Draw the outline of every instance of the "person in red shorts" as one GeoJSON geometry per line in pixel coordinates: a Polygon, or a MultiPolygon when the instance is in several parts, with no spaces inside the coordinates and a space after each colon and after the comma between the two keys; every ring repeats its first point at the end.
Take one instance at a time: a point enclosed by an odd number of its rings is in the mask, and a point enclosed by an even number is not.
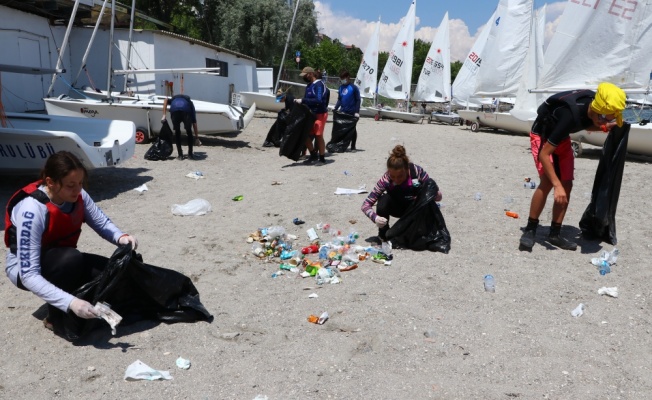
{"type": "Polygon", "coordinates": [[[318,79],[319,75],[312,67],[305,67],[302,71],[300,75],[308,85],[307,85],[303,99],[295,99],[295,102],[306,105],[312,112],[316,118],[311,135],[306,142],[306,147],[310,153],[307,162],[312,163],[317,161],[322,164],[325,163],[325,143],[323,135],[328,115],[328,91],[324,83],[318,79]],[[318,149],[315,149],[312,142],[316,138],[318,149]],[[319,154],[319,159],[317,159],[317,150],[319,154]]]}
{"type": "Polygon", "coordinates": [[[574,157],[569,134],[583,130],[608,132],[615,126],[622,126],[622,112],[625,107],[626,96],[623,90],[610,83],[600,83],[596,92],[589,90],[576,90],[559,93],[548,98],[537,110],[538,115],[534,123],[530,134],[531,150],[541,183],[534,193],[531,202],[528,222],[520,239],[520,249],[530,251],[534,245],[540,215],[544,208],[548,194],[554,187],[554,201],[551,226],[546,242],[561,249],[576,250],[577,244],[560,236],[562,224],[568,205],[573,184],[574,157]]]}

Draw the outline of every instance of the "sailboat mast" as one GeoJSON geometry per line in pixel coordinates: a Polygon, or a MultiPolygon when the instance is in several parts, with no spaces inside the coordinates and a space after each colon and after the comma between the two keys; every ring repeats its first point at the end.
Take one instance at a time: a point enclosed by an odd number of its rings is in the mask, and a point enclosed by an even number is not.
{"type": "Polygon", "coordinates": [[[76,84],[83,69],[85,68],[87,59],[88,57],[98,29],[104,14],[105,8],[108,0],[104,0],[102,7],[100,11],[92,34],[88,45],[84,55],[82,59],[81,66],[72,84],[73,88],[76,84]]]}
{"type": "Polygon", "coordinates": [[[112,66],[112,53],[114,29],[115,13],[115,0],[112,0],[111,9],[111,16],[110,31],[108,51],[108,60],[107,83],[107,99],[111,99],[111,88],[112,66]]]}
{"type": "Polygon", "coordinates": [[[279,70],[277,77],[276,83],[274,89],[274,94],[277,92],[278,88],[284,61],[291,36],[291,34],[295,20],[300,0],[296,0],[296,4],[293,16],[287,38],[279,70]]]}
{"type": "MultiPolygon", "coordinates": [[[[129,33],[128,46],[126,58],[126,70],[131,68],[130,64],[130,60],[132,44],[133,30],[135,14],[135,1],[137,0],[132,0],[130,23],[129,33]]],[[[124,79],[124,83],[123,92],[127,90],[128,79],[128,75],[125,75],[124,79]]]]}
{"type": "MultiPolygon", "coordinates": [[[[65,52],[69,37],[74,21],[80,0],[76,0],[74,5],[66,32],[63,41],[62,45],[58,53],[58,57],[57,62],[55,69],[57,70],[61,69],[62,59],[64,51],[65,52]]],[[[48,90],[47,95],[49,97],[53,89],[53,87],[56,81],[57,75],[53,73],[51,84],[48,90]]]]}

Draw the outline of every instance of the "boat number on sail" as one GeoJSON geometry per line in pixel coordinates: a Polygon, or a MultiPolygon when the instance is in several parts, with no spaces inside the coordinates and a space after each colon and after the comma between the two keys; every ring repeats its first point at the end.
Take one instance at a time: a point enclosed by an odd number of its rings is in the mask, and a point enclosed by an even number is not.
{"type": "Polygon", "coordinates": [[[371,75],[374,73],[374,69],[363,60],[362,65],[362,69],[366,72],[371,75]]]}
{"type": "Polygon", "coordinates": [[[84,107],[82,107],[80,110],[81,113],[88,116],[93,117],[95,117],[100,113],[96,110],[91,109],[84,107]]]}
{"type": "Polygon", "coordinates": [[[45,159],[55,153],[54,147],[49,143],[45,143],[42,145],[33,145],[26,141],[22,146],[14,144],[6,144],[0,143],[0,157],[7,158],[22,158],[26,159],[29,158],[33,159],[40,158],[45,159]]]}
{"type": "MultiPolygon", "coordinates": [[[[635,11],[638,5],[638,1],[634,0],[612,0],[607,13],[627,20],[632,20],[632,15],[635,11]]],[[[601,0],[571,0],[571,2],[584,6],[590,7],[596,10],[601,0]]]]}
{"type": "Polygon", "coordinates": [[[426,62],[425,60],[423,71],[425,75],[430,75],[431,71],[437,74],[439,74],[443,73],[444,66],[441,62],[433,60],[431,57],[427,57],[426,62]],[[430,68],[427,67],[427,64],[430,65],[430,68]]]}
{"type": "Polygon", "coordinates": [[[400,68],[402,66],[403,62],[403,60],[402,60],[394,54],[392,53],[391,57],[391,61],[398,67],[400,68]]]}

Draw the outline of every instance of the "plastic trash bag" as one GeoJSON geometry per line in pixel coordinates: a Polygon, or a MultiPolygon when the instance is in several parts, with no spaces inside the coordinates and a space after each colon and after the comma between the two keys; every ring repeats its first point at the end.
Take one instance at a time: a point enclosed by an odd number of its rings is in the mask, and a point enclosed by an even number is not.
{"type": "Polygon", "coordinates": [[[279,112],[276,120],[269,130],[264,142],[263,147],[280,147],[281,142],[281,138],[286,130],[289,112],[284,109],[279,112]]]}
{"type": "MultiPolygon", "coordinates": [[[[85,300],[92,304],[103,302],[110,304],[112,309],[124,318],[118,328],[140,320],[154,320],[170,323],[180,322],[211,321],[212,316],[201,303],[199,294],[190,278],[176,271],[143,263],[141,255],[132,250],[131,245],[118,247],[110,258],[103,272],[88,283],[71,293],[78,298],[85,300]]],[[[106,327],[101,319],[81,319],[72,312],[68,312],[63,318],[52,321],[56,332],[66,339],[73,342],[81,338],[99,324],[106,327]]]]}
{"type": "Polygon", "coordinates": [[[331,140],[326,145],[327,150],[332,153],[341,153],[346,151],[356,133],[356,129],[358,118],[348,114],[335,111],[333,113],[333,122],[331,140]]]}
{"type": "Polygon", "coordinates": [[[182,205],[174,204],[171,206],[171,210],[172,214],[182,216],[186,216],[197,215],[195,216],[203,215],[212,210],[210,203],[206,200],[202,199],[194,199],[182,205]]]}
{"type": "Polygon", "coordinates": [[[147,380],[151,381],[156,380],[169,380],[174,379],[168,371],[164,371],[156,370],[150,367],[146,364],[139,360],[137,360],[128,366],[124,376],[124,380],[128,381],[143,380],[147,380]]]}
{"type": "Polygon", "coordinates": [[[386,238],[396,245],[414,250],[423,250],[438,251],[447,254],[450,249],[451,238],[446,226],[443,216],[435,201],[435,197],[437,196],[438,188],[434,180],[430,179],[425,182],[416,199],[407,209],[401,218],[395,222],[386,234],[386,238]]]}
{"type": "Polygon", "coordinates": [[[604,143],[600,160],[597,169],[592,190],[591,201],[587,207],[579,223],[582,235],[588,239],[598,239],[613,245],[617,245],[616,224],[615,218],[627,151],[627,146],[630,128],[630,123],[624,123],[622,127],[616,127],[612,128],[604,143]]]}
{"type": "Polygon", "coordinates": [[[165,160],[171,155],[173,150],[172,145],[172,131],[167,121],[167,120],[163,122],[161,130],[158,135],[151,147],[147,151],[144,156],[144,159],[154,161],[165,160]]]}
{"type": "Polygon", "coordinates": [[[287,120],[287,125],[281,140],[279,152],[279,156],[284,156],[294,161],[298,161],[302,151],[306,148],[305,144],[313,128],[315,117],[307,106],[300,104],[296,104],[292,108],[287,120]]]}

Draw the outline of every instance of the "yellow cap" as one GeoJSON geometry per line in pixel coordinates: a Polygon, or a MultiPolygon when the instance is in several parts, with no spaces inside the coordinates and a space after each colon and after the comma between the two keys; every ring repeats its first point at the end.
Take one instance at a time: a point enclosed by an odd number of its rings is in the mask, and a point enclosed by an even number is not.
{"type": "Polygon", "coordinates": [[[622,112],[626,105],[626,95],[624,91],[614,84],[604,82],[599,84],[595,97],[590,106],[593,111],[599,114],[608,115],[612,114],[615,115],[618,127],[622,126],[623,122],[622,112]]]}

